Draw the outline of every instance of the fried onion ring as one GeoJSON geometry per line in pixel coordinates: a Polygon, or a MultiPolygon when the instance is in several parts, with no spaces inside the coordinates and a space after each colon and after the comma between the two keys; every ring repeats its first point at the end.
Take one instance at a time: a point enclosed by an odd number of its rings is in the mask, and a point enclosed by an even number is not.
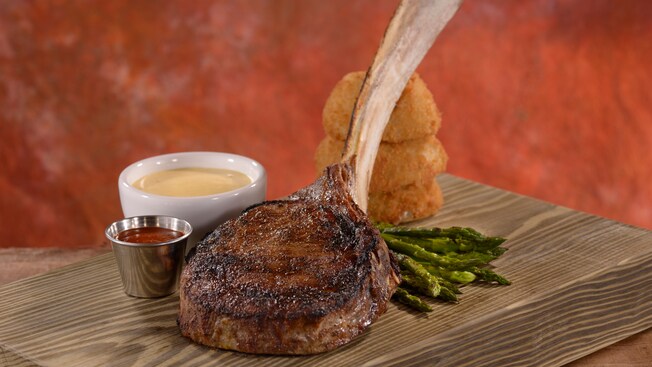
{"type": "MultiPolygon", "coordinates": [[[[383,135],[382,141],[395,143],[418,138],[428,135],[434,135],[439,129],[441,125],[441,115],[435,104],[433,97],[422,79],[415,73],[411,78],[406,86],[391,115],[383,135]]],[[[337,140],[345,140],[347,134],[352,111],[363,81],[365,73],[361,71],[347,74],[335,86],[325,104],[322,118],[324,129],[329,136],[337,140]]]]}
{"type": "MultiPolygon", "coordinates": [[[[393,191],[400,187],[412,184],[424,185],[432,180],[435,175],[445,171],[448,157],[441,142],[433,135],[428,135],[422,138],[396,143],[381,143],[378,151],[370,184],[370,193],[388,192],[393,191]]],[[[344,141],[334,139],[328,136],[319,144],[315,154],[316,172],[321,173],[325,167],[339,161],[344,145],[344,141]]]]}
{"type": "Polygon", "coordinates": [[[386,222],[396,224],[421,219],[435,214],[441,207],[444,201],[441,189],[434,177],[424,185],[412,184],[393,191],[375,193],[370,191],[369,198],[368,214],[374,221],[386,222]]]}

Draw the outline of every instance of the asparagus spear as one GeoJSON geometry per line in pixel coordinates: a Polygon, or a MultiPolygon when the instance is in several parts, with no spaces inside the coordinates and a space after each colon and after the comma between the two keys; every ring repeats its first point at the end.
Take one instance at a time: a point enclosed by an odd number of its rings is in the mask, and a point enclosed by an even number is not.
{"type": "Polygon", "coordinates": [[[392,297],[400,302],[405,304],[420,311],[425,312],[430,312],[434,310],[426,303],[418,297],[411,294],[405,289],[401,287],[398,287],[392,297]]]}
{"type": "Polygon", "coordinates": [[[454,252],[450,252],[445,254],[446,256],[460,260],[464,260],[475,259],[479,261],[483,264],[487,264],[492,261],[499,257],[501,255],[496,255],[492,253],[482,253],[474,251],[470,251],[472,252],[458,253],[454,252]]]}
{"type": "Polygon", "coordinates": [[[426,264],[420,263],[431,275],[437,276],[442,278],[448,281],[463,284],[467,284],[472,282],[476,279],[476,275],[470,271],[466,271],[450,270],[443,268],[434,266],[430,264],[426,264]]]}
{"type": "Polygon", "coordinates": [[[407,270],[420,279],[421,286],[419,288],[424,290],[426,295],[433,297],[437,297],[441,291],[441,287],[438,280],[427,271],[426,269],[411,258],[403,254],[395,254],[401,268],[407,270]]]}
{"type": "Polygon", "coordinates": [[[489,269],[474,267],[469,270],[479,278],[477,279],[483,280],[489,282],[496,282],[502,285],[510,285],[511,283],[510,281],[489,269]]]}
{"type": "Polygon", "coordinates": [[[401,284],[404,284],[422,294],[450,302],[457,302],[458,300],[456,293],[460,292],[453,284],[443,279],[438,279],[438,281],[440,286],[439,293],[435,295],[432,294],[423,279],[410,273],[405,272],[401,274],[403,281],[401,284]]]}
{"type": "Polygon", "coordinates": [[[439,298],[445,301],[450,302],[456,303],[458,302],[458,298],[456,294],[457,293],[459,293],[459,289],[458,292],[454,292],[453,290],[446,287],[442,284],[442,288],[440,294],[438,298],[439,298]]]}
{"type": "Polygon", "coordinates": [[[464,227],[436,228],[418,228],[396,227],[386,224],[379,224],[380,233],[395,236],[415,238],[419,240],[448,238],[458,246],[436,252],[461,251],[465,252],[470,251],[486,252],[499,246],[507,239],[499,237],[489,237],[482,234],[472,228],[464,227]]]}
{"type": "Polygon", "coordinates": [[[427,238],[421,238],[395,235],[390,233],[381,233],[381,235],[385,241],[398,240],[405,242],[414,244],[419,246],[430,252],[443,253],[459,251],[459,244],[447,237],[427,238]]]}
{"type": "Polygon", "coordinates": [[[457,287],[450,282],[429,272],[425,267],[404,254],[395,254],[403,271],[402,277],[405,284],[425,295],[451,302],[459,301],[456,295],[461,293],[457,287]]]}
{"type": "Polygon", "coordinates": [[[405,254],[417,259],[425,260],[434,265],[440,266],[451,269],[463,269],[478,265],[482,265],[482,262],[476,259],[472,259],[460,260],[449,257],[442,256],[432,252],[430,252],[417,245],[412,244],[401,240],[394,239],[385,240],[389,248],[395,252],[405,254]]]}

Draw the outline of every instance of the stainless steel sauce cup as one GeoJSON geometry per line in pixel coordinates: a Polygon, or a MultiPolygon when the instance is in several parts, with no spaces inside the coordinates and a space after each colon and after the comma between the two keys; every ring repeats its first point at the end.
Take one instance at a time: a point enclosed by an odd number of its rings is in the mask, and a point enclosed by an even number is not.
{"type": "Polygon", "coordinates": [[[106,228],[105,234],[111,243],[123,284],[125,293],[131,296],[145,298],[150,298],[166,296],[172,294],[178,289],[179,279],[184,263],[184,256],[188,238],[192,232],[192,226],[186,221],[178,218],[167,216],[156,216],[152,215],[126,218],[113,223],[106,228]],[[156,227],[165,228],[181,232],[182,236],[166,242],[156,243],[137,243],[125,242],[117,239],[118,234],[126,230],[145,227],[156,227]]]}

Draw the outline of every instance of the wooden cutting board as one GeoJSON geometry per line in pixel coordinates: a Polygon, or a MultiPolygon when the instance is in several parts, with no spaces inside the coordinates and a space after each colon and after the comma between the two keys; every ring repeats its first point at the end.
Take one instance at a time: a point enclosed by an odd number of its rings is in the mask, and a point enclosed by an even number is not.
{"type": "Polygon", "coordinates": [[[425,315],[394,304],[368,331],[348,345],[326,354],[303,357],[258,356],[211,349],[194,344],[180,335],[175,323],[178,301],[177,295],[159,299],[136,299],[124,295],[113,255],[104,255],[48,273],[9,284],[0,289],[0,366],[31,365],[66,366],[119,365],[168,366],[176,365],[217,366],[341,366],[364,365],[498,366],[557,365],[569,362],[652,326],[652,232],[482,185],[449,175],[438,178],[444,189],[446,205],[436,216],[417,224],[431,226],[471,226],[488,235],[506,237],[508,251],[494,263],[498,271],[514,283],[510,286],[465,286],[458,305],[433,302],[434,312],[425,315]]]}

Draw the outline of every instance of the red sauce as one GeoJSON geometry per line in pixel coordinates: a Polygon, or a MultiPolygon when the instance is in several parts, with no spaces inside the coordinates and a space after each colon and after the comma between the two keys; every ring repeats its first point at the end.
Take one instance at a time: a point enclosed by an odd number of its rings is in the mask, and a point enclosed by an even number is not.
{"type": "Polygon", "coordinates": [[[119,233],[116,237],[117,240],[132,243],[144,243],[149,244],[167,242],[183,236],[182,232],[166,228],[156,227],[144,227],[140,228],[135,228],[126,230],[119,233]]]}

